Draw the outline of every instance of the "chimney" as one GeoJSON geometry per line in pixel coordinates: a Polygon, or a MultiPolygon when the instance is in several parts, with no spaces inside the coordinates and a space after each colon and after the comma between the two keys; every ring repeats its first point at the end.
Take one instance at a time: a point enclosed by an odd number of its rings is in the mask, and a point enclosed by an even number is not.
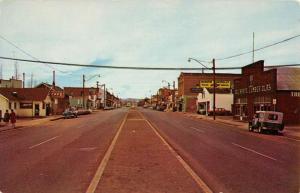
{"type": "Polygon", "coordinates": [[[55,71],[53,71],[53,83],[52,84],[54,90],[55,87],[55,71]]]}
{"type": "Polygon", "coordinates": [[[23,88],[25,88],[25,73],[23,73],[23,88]]]}

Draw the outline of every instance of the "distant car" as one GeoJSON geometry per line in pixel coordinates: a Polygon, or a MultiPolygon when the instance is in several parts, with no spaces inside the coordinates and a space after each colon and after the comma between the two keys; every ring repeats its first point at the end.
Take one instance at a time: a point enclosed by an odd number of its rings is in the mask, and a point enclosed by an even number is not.
{"type": "Polygon", "coordinates": [[[249,122],[249,131],[254,131],[254,129],[258,130],[259,133],[261,133],[265,130],[270,130],[278,132],[283,130],[284,128],[283,118],[283,114],[282,112],[268,111],[256,111],[256,112],[252,120],[250,121],[249,122]]]}
{"type": "MultiPolygon", "coordinates": [[[[226,116],[231,115],[231,112],[230,111],[223,108],[216,108],[215,111],[215,115],[220,116],[226,116]]],[[[208,113],[209,116],[212,116],[213,114],[213,110],[209,110],[208,113]]]]}
{"type": "Polygon", "coordinates": [[[63,113],[63,115],[65,119],[68,118],[77,118],[78,116],[78,111],[74,108],[70,108],[66,109],[63,113]]]}

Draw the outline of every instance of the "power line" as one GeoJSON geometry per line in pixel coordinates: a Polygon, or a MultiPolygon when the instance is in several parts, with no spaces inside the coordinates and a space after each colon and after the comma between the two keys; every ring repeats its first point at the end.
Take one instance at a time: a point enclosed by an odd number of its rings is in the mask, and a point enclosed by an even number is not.
{"type": "MultiPolygon", "coordinates": [[[[6,38],[1,35],[0,34],[0,38],[4,40],[14,47],[16,48],[24,54],[28,56],[37,61],[41,61],[39,59],[30,54],[24,50],[22,49],[18,46],[6,38]]],[[[63,73],[67,73],[68,72],[62,71],[53,67],[46,63],[44,64],[48,66],[48,67],[63,73]]]]}
{"type": "Polygon", "coordinates": [[[274,46],[285,42],[289,41],[298,37],[300,37],[300,34],[293,36],[289,38],[276,42],[262,47],[260,48],[254,49],[254,50],[241,53],[226,57],[222,58],[218,58],[215,60],[221,61],[219,60],[224,60],[233,58],[247,54],[258,51],[274,46]]]}
{"type": "MultiPolygon", "coordinates": [[[[40,63],[54,65],[73,66],[80,67],[99,68],[113,69],[117,69],[138,70],[175,70],[179,71],[184,70],[192,70],[190,71],[199,70],[203,70],[201,69],[208,70],[212,70],[212,68],[183,68],[165,67],[161,68],[157,67],[140,67],[120,66],[108,66],[98,65],[88,64],[68,63],[57,62],[45,61],[40,61],[24,59],[15,58],[7,57],[0,56],[0,59],[10,60],[35,63],[40,63]]],[[[293,66],[300,66],[300,64],[283,64],[285,65],[269,66],[265,66],[265,68],[271,68],[293,66]]],[[[216,70],[229,70],[240,69],[243,67],[218,67],[220,68],[216,68],[216,70]]]]}

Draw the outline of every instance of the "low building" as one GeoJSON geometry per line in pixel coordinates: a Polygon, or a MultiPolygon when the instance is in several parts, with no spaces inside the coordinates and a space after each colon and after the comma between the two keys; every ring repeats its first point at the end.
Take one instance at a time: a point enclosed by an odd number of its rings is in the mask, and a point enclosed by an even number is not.
{"type": "Polygon", "coordinates": [[[22,82],[22,80],[19,80],[11,78],[11,79],[8,80],[0,79],[0,88],[21,88],[23,87],[22,82]]]}
{"type": "Polygon", "coordinates": [[[300,68],[291,68],[285,67],[269,69],[265,69],[263,60],[261,60],[242,68],[242,77],[234,81],[234,100],[233,111],[235,118],[242,120],[248,120],[252,118],[254,113],[259,110],[272,111],[279,111],[284,113],[284,119],[285,123],[300,123],[300,68]]]}
{"type": "Polygon", "coordinates": [[[69,100],[69,104],[68,105],[73,107],[86,108],[96,109],[97,107],[97,100],[99,100],[98,98],[99,88],[84,88],[84,89],[81,87],[64,87],[64,92],[66,96],[69,100]]]}
{"type": "Polygon", "coordinates": [[[46,83],[42,83],[38,85],[34,88],[43,88],[48,90],[51,98],[51,114],[62,114],[67,107],[68,101],[68,97],[65,97],[64,91],[62,88],[52,84],[53,85],[46,83]]]}
{"type": "MultiPolygon", "coordinates": [[[[178,78],[178,87],[177,106],[179,111],[188,112],[196,112],[197,110],[197,98],[198,94],[202,92],[204,87],[205,88],[212,88],[213,86],[213,73],[181,73],[179,77],[178,78]]],[[[242,75],[238,74],[216,73],[215,75],[217,88],[224,88],[233,89],[233,81],[236,79],[242,77],[240,76],[242,75]]]]}
{"type": "Polygon", "coordinates": [[[9,110],[9,102],[8,97],[7,99],[4,95],[0,94],[0,117],[4,118],[3,117],[6,110],[9,110]]]}
{"type": "MultiPolygon", "coordinates": [[[[210,113],[208,112],[213,111],[213,89],[211,88],[203,88],[203,90],[202,92],[198,94],[197,101],[197,111],[201,114],[209,115],[207,114],[210,113]]],[[[227,111],[231,112],[233,101],[233,94],[231,89],[216,89],[215,92],[215,100],[216,102],[215,107],[224,109],[227,111]]]]}
{"type": "MultiPolygon", "coordinates": [[[[3,109],[4,111],[7,110],[13,109],[18,117],[41,117],[45,116],[50,115],[51,111],[51,97],[49,96],[49,92],[47,89],[39,88],[0,88],[0,95],[1,105],[2,103],[6,106],[3,109]]],[[[2,110],[2,106],[1,109],[2,110]]]]}

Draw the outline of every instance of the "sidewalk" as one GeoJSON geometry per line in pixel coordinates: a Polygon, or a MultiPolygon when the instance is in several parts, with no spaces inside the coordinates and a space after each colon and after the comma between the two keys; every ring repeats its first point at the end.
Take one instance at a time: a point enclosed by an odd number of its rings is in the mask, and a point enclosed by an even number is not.
{"type": "MultiPolygon", "coordinates": [[[[241,121],[233,119],[232,116],[216,116],[216,120],[214,121],[232,126],[234,126],[237,128],[244,130],[248,130],[248,123],[246,122],[241,121]]],[[[285,126],[283,133],[284,136],[298,140],[300,140],[300,125],[291,125],[289,126],[285,126]]],[[[206,120],[213,121],[213,117],[211,116],[200,115],[195,113],[179,112],[177,113],[182,113],[186,116],[197,119],[201,119],[206,120]]]]}
{"type": "MultiPolygon", "coordinates": [[[[50,116],[43,118],[21,118],[17,119],[16,125],[16,129],[17,128],[32,126],[39,125],[47,122],[57,120],[63,118],[61,115],[52,115],[54,116],[50,116]]],[[[10,123],[7,127],[6,125],[5,127],[4,122],[1,122],[0,127],[0,132],[3,131],[11,129],[13,129],[10,123]]]]}

